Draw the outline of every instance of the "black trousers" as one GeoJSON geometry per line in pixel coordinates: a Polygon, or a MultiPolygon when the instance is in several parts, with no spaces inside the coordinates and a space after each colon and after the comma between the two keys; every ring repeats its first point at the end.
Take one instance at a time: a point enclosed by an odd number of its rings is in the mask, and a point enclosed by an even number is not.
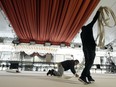
{"type": "Polygon", "coordinates": [[[95,58],[96,52],[95,54],[95,50],[85,49],[83,49],[84,54],[85,58],[85,67],[82,72],[81,74],[81,78],[84,78],[89,77],[87,78],[91,77],[90,70],[93,64],[95,58]]]}

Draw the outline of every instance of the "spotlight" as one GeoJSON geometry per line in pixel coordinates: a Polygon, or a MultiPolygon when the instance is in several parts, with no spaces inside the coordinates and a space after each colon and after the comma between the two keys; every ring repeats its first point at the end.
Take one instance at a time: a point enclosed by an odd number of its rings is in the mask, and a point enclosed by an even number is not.
{"type": "Polygon", "coordinates": [[[46,46],[51,46],[51,43],[50,42],[46,42],[45,45],[46,46]]]}
{"type": "Polygon", "coordinates": [[[70,47],[75,48],[75,46],[72,42],[70,45],[70,47]]]}
{"type": "Polygon", "coordinates": [[[65,47],[66,46],[65,43],[61,43],[60,46],[61,47],[65,47]]]}
{"type": "Polygon", "coordinates": [[[34,41],[30,41],[30,45],[35,45],[36,43],[34,41]]]}
{"type": "Polygon", "coordinates": [[[14,40],[13,39],[12,43],[18,45],[20,43],[18,39],[14,40]]]}

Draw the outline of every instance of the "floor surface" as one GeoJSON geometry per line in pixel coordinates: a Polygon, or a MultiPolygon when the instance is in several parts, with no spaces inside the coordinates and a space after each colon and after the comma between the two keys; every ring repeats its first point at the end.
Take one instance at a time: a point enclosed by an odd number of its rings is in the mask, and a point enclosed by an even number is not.
{"type": "Polygon", "coordinates": [[[95,80],[95,82],[91,84],[85,85],[77,80],[79,79],[75,77],[71,74],[73,73],[66,72],[63,77],[62,77],[46,76],[46,72],[37,72],[25,71],[21,71],[21,73],[11,73],[4,71],[0,71],[0,87],[116,87],[116,74],[112,74],[98,73],[92,73],[92,75],[95,80]]]}

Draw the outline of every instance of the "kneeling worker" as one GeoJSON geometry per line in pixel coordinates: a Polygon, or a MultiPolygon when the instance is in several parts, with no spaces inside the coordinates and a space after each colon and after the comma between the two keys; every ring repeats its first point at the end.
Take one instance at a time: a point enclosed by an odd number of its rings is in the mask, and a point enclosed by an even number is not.
{"type": "Polygon", "coordinates": [[[63,61],[59,63],[58,64],[58,71],[54,70],[55,69],[49,70],[47,73],[47,77],[50,73],[51,77],[52,75],[55,76],[62,76],[65,70],[66,71],[70,69],[73,74],[77,77],[78,77],[80,76],[76,73],[75,69],[75,65],[78,65],[79,63],[79,61],[77,60],[65,60],[67,61],[63,61]]]}

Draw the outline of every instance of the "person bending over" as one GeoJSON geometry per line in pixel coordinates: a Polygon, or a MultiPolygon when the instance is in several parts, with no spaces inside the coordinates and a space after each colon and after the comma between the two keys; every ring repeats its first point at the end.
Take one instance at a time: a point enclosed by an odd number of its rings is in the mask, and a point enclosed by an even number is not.
{"type": "Polygon", "coordinates": [[[82,72],[80,78],[79,76],[79,81],[83,82],[87,84],[93,81],[95,81],[92,77],[90,73],[90,70],[93,64],[95,57],[96,53],[95,55],[96,45],[93,35],[93,29],[92,31],[93,26],[97,20],[99,16],[100,12],[98,11],[97,10],[96,14],[93,19],[92,22],[87,25],[82,27],[82,31],[80,35],[81,35],[82,44],[83,48],[83,51],[85,59],[85,66],[82,72]]]}
{"type": "Polygon", "coordinates": [[[71,71],[76,77],[80,76],[76,73],[75,66],[76,65],[80,64],[79,63],[79,61],[77,60],[66,60],[64,61],[63,61],[59,63],[58,64],[58,71],[54,70],[55,69],[49,70],[47,73],[47,77],[49,75],[53,76],[51,75],[56,76],[62,77],[61,76],[63,75],[64,71],[71,70],[71,71]]]}

